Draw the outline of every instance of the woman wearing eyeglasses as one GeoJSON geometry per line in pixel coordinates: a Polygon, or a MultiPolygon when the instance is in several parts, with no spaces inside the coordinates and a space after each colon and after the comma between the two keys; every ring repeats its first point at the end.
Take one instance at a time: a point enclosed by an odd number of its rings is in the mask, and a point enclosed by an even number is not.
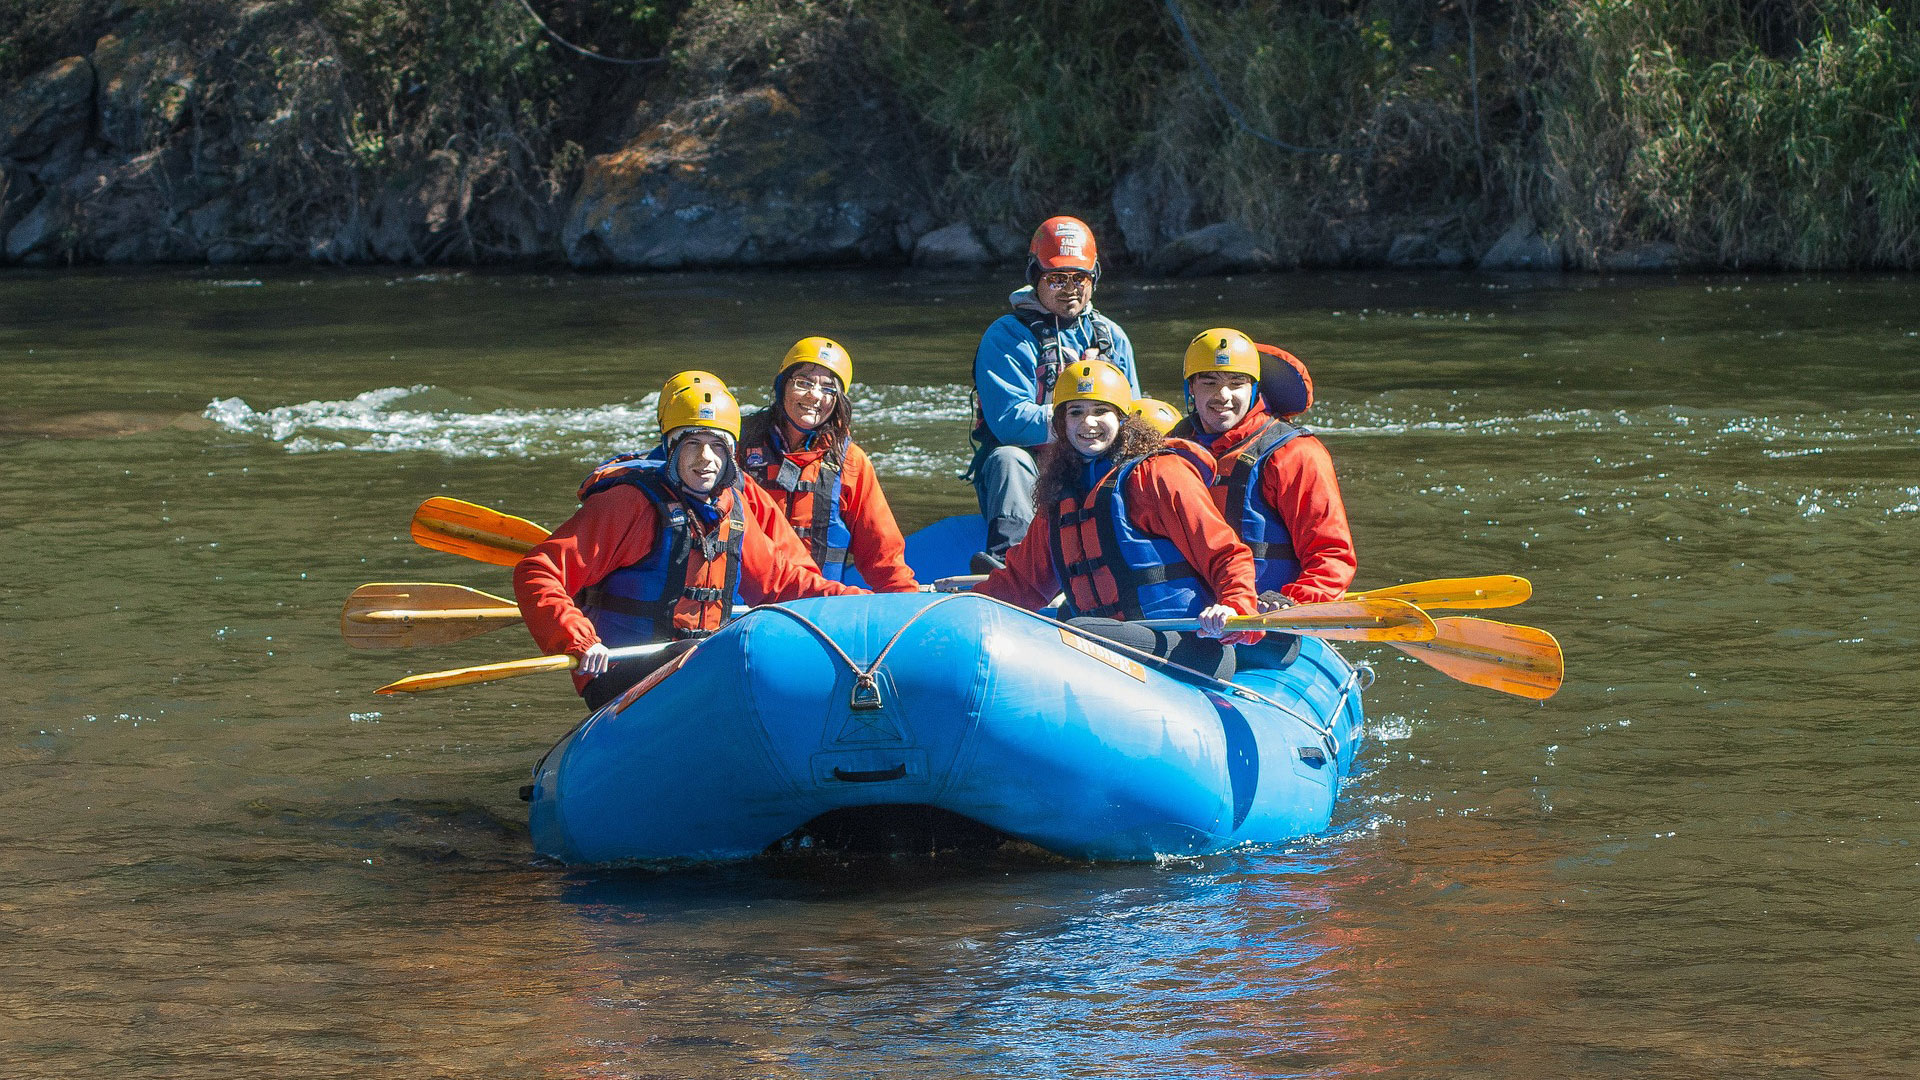
{"type": "Polygon", "coordinates": [[[1026,286],[1009,295],[1010,313],[996,320],[982,336],[972,372],[976,396],[975,453],[966,476],[973,482],[987,530],[983,552],[974,557],[973,571],[984,572],[1004,564],[1005,552],[1024,535],[1032,519],[1037,471],[1034,452],[1048,441],[1048,395],[1064,365],[1084,360],[1104,360],[1121,369],[1134,395],[1141,393],[1131,344],[1121,327],[1094,309],[1092,299],[1101,269],[1091,228],[1075,217],[1058,216],[1041,223],[1030,244],[1026,286]]]}
{"type": "Polygon", "coordinates": [[[919,587],[904,559],[904,541],[866,453],[852,441],[852,413],[848,394],[853,372],[851,358],[842,345],[826,337],[807,337],[788,350],[775,376],[772,405],[746,419],[737,449],[739,467],[773,497],[827,579],[841,581],[855,567],[875,592],[909,592],[919,587]]]}

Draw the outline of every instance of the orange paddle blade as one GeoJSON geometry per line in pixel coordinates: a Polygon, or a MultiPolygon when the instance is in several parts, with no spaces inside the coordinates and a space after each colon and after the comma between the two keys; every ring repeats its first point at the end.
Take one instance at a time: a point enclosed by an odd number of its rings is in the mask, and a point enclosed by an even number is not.
{"type": "Polygon", "coordinates": [[[347,598],[341,613],[341,633],[348,646],[360,649],[387,649],[446,644],[486,633],[520,621],[520,611],[510,600],[463,586],[439,583],[374,583],[361,586],[347,598]]]}
{"type": "Polygon", "coordinates": [[[1446,617],[1435,620],[1436,636],[1431,642],[1397,643],[1393,646],[1461,682],[1535,700],[1550,698],[1562,685],[1564,674],[1563,654],[1557,641],[1546,630],[1470,617],[1446,617]]]}
{"type": "Polygon", "coordinates": [[[448,497],[433,497],[422,503],[412,519],[410,533],[416,542],[426,547],[497,565],[514,565],[537,544],[548,537],[549,531],[533,522],[476,504],[448,497]]]}
{"type": "Polygon", "coordinates": [[[1484,609],[1514,606],[1527,600],[1531,594],[1531,584],[1527,579],[1512,575],[1489,575],[1477,577],[1436,579],[1345,594],[1343,600],[1392,599],[1404,601],[1428,609],[1484,609]]]}

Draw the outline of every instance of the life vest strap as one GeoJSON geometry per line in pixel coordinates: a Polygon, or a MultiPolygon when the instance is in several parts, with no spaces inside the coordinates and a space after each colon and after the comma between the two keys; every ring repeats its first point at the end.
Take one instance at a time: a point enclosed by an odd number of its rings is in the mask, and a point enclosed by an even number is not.
{"type": "Polygon", "coordinates": [[[1271,543],[1267,542],[1247,542],[1246,546],[1250,549],[1254,558],[1266,560],[1277,559],[1292,561],[1299,561],[1295,550],[1290,542],[1271,543]]]}

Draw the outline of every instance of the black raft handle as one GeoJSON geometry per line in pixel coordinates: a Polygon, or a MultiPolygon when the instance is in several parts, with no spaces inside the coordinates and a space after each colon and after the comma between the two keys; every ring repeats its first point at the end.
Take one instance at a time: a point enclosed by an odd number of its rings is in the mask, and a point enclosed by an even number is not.
{"type": "Polygon", "coordinates": [[[904,778],[907,774],[907,766],[903,763],[888,769],[861,771],[849,771],[835,766],[831,771],[831,775],[838,780],[857,783],[890,781],[904,778]]]}

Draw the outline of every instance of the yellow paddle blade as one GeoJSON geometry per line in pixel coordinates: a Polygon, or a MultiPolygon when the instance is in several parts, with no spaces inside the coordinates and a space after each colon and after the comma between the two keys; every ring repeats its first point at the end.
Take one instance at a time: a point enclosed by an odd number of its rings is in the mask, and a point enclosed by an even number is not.
{"type": "Polygon", "coordinates": [[[1304,604],[1259,614],[1229,617],[1226,621],[1227,630],[1266,630],[1281,631],[1334,640],[1399,642],[1429,640],[1435,635],[1434,620],[1412,604],[1392,599],[1367,599],[1304,604]]]}
{"type": "Polygon", "coordinates": [[[1551,697],[1562,685],[1564,674],[1563,654],[1557,641],[1546,630],[1470,617],[1446,617],[1435,620],[1436,636],[1431,642],[1394,643],[1394,647],[1462,682],[1537,701],[1551,697]]]}
{"type": "Polygon", "coordinates": [[[1396,599],[1430,609],[1483,609],[1513,606],[1525,601],[1531,596],[1531,585],[1527,579],[1512,575],[1489,575],[1480,577],[1436,579],[1345,594],[1344,600],[1379,599],[1396,599]]]}
{"type": "Polygon", "coordinates": [[[463,586],[439,583],[374,583],[361,586],[346,599],[341,612],[341,633],[348,646],[359,649],[392,649],[452,643],[519,622],[521,613],[511,600],[463,586]]]}
{"type": "Polygon", "coordinates": [[[410,533],[416,542],[426,547],[497,565],[512,566],[534,546],[548,537],[549,531],[530,521],[476,504],[448,497],[432,497],[422,503],[412,519],[410,533]]]}
{"type": "Polygon", "coordinates": [[[419,674],[401,679],[376,689],[376,694],[411,693],[456,686],[495,681],[542,672],[571,670],[578,663],[573,656],[560,654],[506,662],[419,674]]]}

